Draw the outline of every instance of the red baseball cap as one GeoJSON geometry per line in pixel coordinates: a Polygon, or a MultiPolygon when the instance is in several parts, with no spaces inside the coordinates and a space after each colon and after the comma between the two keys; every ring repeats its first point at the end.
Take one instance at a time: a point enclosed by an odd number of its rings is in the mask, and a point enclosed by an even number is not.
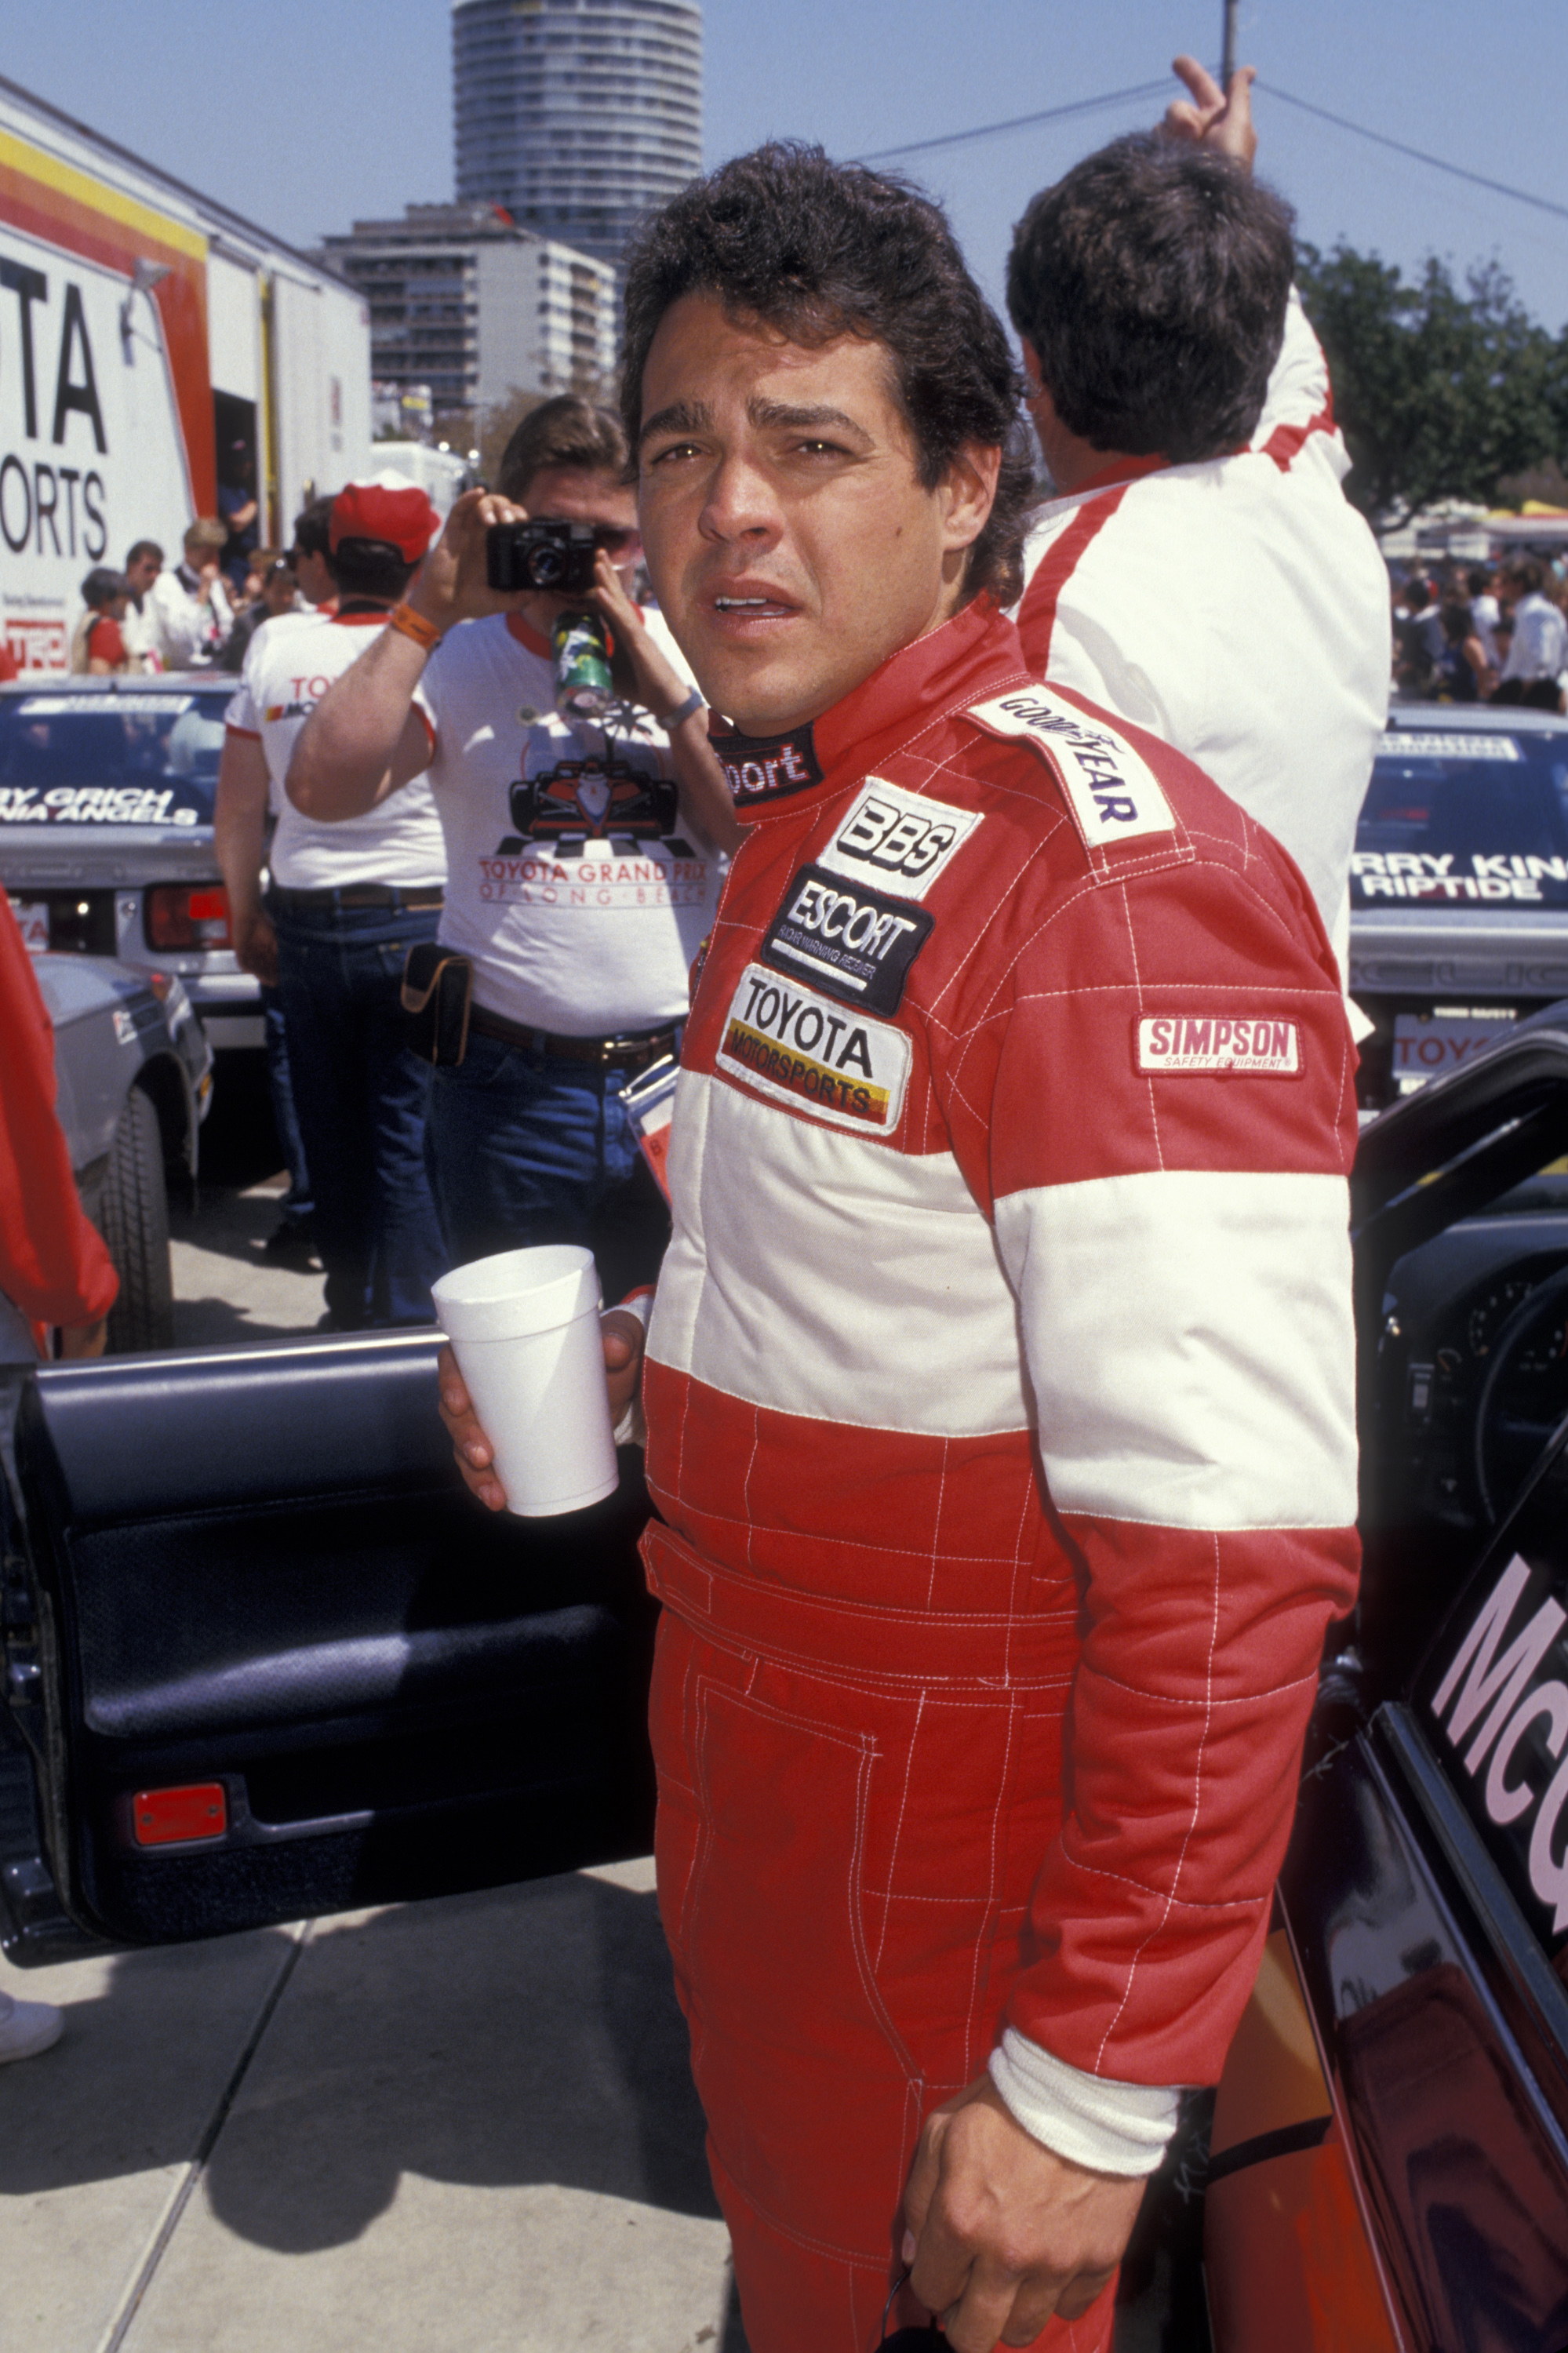
{"type": "Polygon", "coordinates": [[[345,540],[366,540],[396,547],[408,564],[418,563],[440,526],[440,518],[423,489],[395,471],[387,470],[370,480],[349,482],[334,500],[329,533],[329,547],[335,552],[345,540]]]}

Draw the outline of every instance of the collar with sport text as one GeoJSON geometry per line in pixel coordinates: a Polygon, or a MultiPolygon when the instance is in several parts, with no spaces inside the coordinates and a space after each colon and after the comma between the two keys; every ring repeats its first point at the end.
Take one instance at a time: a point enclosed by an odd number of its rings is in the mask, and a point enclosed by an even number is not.
{"type": "Polygon", "coordinates": [[[787,735],[767,740],[747,738],[734,731],[712,733],[713,747],[729,776],[737,818],[744,826],[789,813],[801,794],[819,785],[853,781],[882,764],[946,714],[962,711],[970,702],[1027,680],[1027,667],[1015,628],[988,596],[980,596],[937,629],[902,648],[828,712],[787,735]]]}
{"type": "Polygon", "coordinates": [[[725,774],[738,816],[746,819],[765,807],[823,782],[823,773],[815,751],[811,722],[789,734],[767,739],[751,738],[736,730],[710,730],[710,741],[725,774]]]}

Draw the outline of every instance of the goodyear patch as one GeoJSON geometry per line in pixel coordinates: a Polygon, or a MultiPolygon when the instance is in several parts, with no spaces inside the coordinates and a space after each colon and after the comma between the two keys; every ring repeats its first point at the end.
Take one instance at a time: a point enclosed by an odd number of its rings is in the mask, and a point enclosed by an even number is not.
{"type": "Polygon", "coordinates": [[[918,795],[874,776],[867,776],[863,788],[816,860],[821,869],[907,900],[921,899],[983,820],[980,814],[918,795]]]}
{"type": "Polygon", "coordinates": [[[760,952],[764,962],[796,977],[810,977],[836,999],[890,1015],[896,1012],[910,967],[932,929],[934,918],[927,911],[857,883],[850,883],[812,865],[797,871],[783,903],[765,934],[760,952]]]}
{"type": "Polygon", "coordinates": [[[716,1061],[718,1068],[787,1104],[862,1134],[883,1135],[892,1132],[901,1114],[912,1061],[910,1037],[891,1025],[857,1015],[755,963],[743,972],[727,1013],[716,1061]]]}
{"type": "Polygon", "coordinates": [[[1175,831],[1176,821],[1166,796],[1144,759],[1120,733],[1101,719],[1093,719],[1044,686],[1033,684],[970,707],[967,715],[991,733],[1031,741],[1058,777],[1086,845],[1093,849],[1175,831]]]}
{"type": "Polygon", "coordinates": [[[1196,1015],[1141,1018],[1136,1025],[1136,1056],[1139,1071],[1184,1074],[1226,1072],[1289,1077],[1299,1075],[1302,1068],[1298,1024],[1271,1016],[1196,1015]]]}

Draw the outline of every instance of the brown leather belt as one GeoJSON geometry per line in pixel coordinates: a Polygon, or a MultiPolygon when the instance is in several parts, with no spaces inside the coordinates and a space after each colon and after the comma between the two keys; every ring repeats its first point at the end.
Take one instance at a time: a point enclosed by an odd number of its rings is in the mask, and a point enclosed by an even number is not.
{"type": "Polygon", "coordinates": [[[470,1014],[469,1029],[546,1057],[633,1071],[643,1069],[662,1056],[675,1053],[680,1031],[673,1024],[655,1031],[594,1038],[556,1035],[508,1020],[475,1005],[470,1014]]]}
{"type": "Polygon", "coordinates": [[[418,912],[443,907],[444,892],[440,886],[404,888],[372,884],[365,884],[301,891],[273,884],[269,897],[285,915],[305,916],[344,910],[373,909],[401,912],[418,912]]]}

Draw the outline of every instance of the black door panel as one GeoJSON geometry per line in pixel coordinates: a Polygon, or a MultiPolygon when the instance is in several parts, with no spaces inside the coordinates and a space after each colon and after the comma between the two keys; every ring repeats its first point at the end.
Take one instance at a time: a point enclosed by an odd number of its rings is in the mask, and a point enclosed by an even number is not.
{"type": "Polygon", "coordinates": [[[619,1495],[567,1518],[533,1521],[487,1514],[461,1489],[435,1410],[434,1335],[404,1332],[47,1368],[28,1386],[16,1432],[43,1671],[31,1704],[16,1710],[39,1765],[55,1873],[69,1908],[92,1933],[132,1943],[196,1936],[314,1913],[517,1879],[647,1850],[653,1810],[644,1714],[653,1620],[635,1547],[648,1509],[635,1455],[626,1453],[619,1495]]]}

